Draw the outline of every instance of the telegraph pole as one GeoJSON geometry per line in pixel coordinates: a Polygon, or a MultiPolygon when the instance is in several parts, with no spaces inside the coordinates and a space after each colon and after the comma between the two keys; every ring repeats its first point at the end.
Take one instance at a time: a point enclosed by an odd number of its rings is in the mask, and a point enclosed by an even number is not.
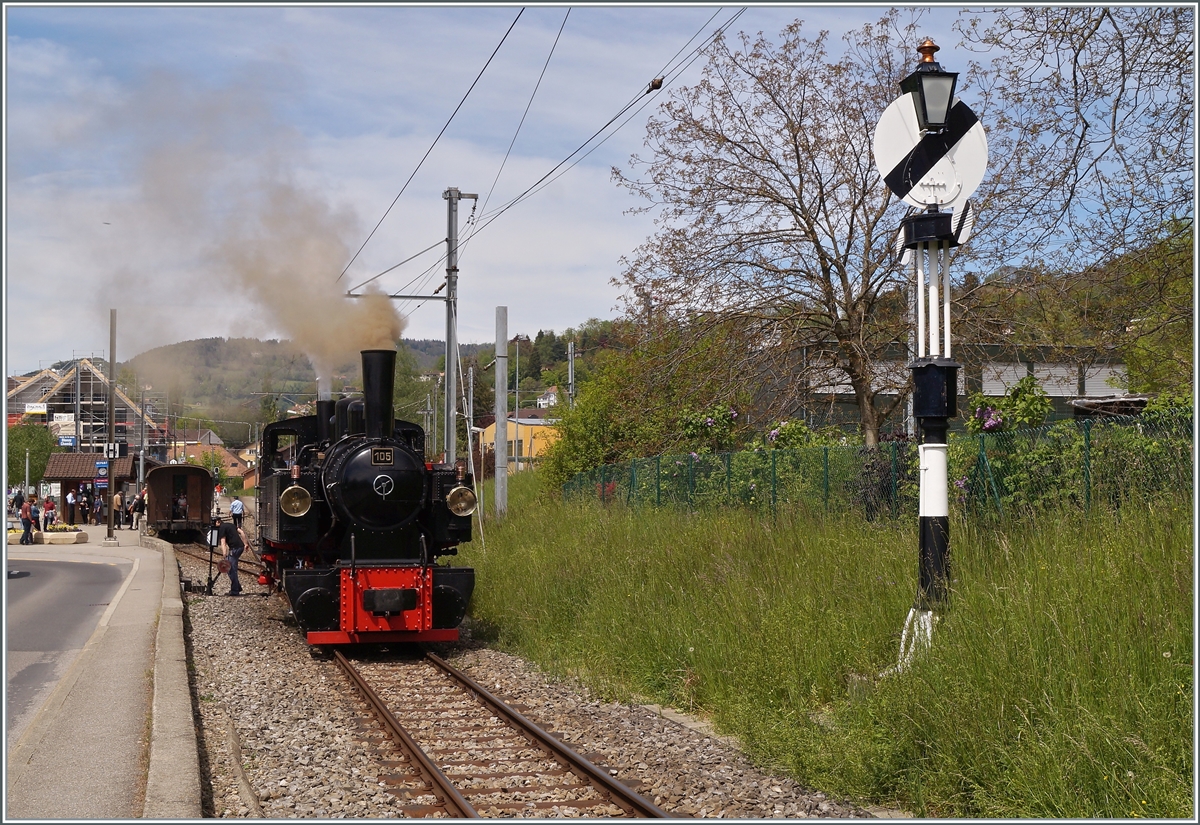
{"type": "Polygon", "coordinates": [[[446,365],[445,369],[446,383],[444,426],[445,463],[454,464],[456,459],[456,428],[457,356],[458,352],[456,332],[457,286],[458,270],[458,203],[460,199],[477,200],[478,194],[461,193],[456,187],[450,187],[442,195],[448,201],[447,276],[446,365]]]}
{"type": "Polygon", "coordinates": [[[574,367],[575,355],[575,344],[573,341],[568,343],[568,386],[567,391],[569,402],[569,407],[573,409],[575,396],[575,371],[574,367]]]}
{"type": "Polygon", "coordinates": [[[107,412],[108,423],[107,432],[106,457],[109,462],[107,508],[108,513],[106,538],[102,544],[114,546],[117,542],[114,536],[114,527],[115,509],[113,505],[113,498],[116,492],[116,476],[114,471],[116,462],[115,419],[116,363],[115,355],[116,339],[116,309],[110,309],[110,334],[107,412]]]}

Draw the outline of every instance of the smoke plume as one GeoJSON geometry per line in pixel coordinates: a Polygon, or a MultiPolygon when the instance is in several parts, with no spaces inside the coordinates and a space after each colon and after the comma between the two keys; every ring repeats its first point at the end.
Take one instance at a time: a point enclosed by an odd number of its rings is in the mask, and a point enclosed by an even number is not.
{"type": "Polygon", "coordinates": [[[230,337],[266,337],[282,333],[307,354],[326,392],[333,367],[355,359],[361,348],[394,348],[403,330],[403,320],[387,297],[378,291],[358,299],[346,297],[347,279],[339,276],[364,232],[352,209],[335,207],[316,185],[300,183],[305,167],[305,138],[272,117],[270,102],[282,96],[279,78],[244,77],[226,87],[207,90],[168,73],[155,74],[115,118],[121,130],[128,130],[138,188],[133,208],[155,239],[169,238],[175,255],[203,271],[202,286],[228,296],[232,317],[248,318],[250,329],[230,329],[230,337]]]}

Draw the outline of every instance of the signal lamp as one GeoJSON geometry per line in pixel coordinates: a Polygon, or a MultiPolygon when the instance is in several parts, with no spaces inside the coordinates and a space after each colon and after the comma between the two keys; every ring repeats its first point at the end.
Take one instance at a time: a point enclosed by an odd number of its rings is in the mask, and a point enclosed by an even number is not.
{"type": "Polygon", "coordinates": [[[941,49],[928,37],[917,49],[922,56],[915,71],[901,82],[901,90],[907,93],[916,93],[916,114],[922,132],[940,133],[945,129],[954,95],[958,73],[944,71],[934,59],[934,52],[941,49]]]}

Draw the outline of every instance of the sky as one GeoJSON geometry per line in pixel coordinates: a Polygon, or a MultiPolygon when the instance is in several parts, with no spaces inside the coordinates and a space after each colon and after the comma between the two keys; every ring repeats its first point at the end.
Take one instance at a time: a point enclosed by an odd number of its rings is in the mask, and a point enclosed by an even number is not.
{"type": "MultiPolygon", "coordinates": [[[[459,203],[458,340],[494,342],[496,306],[508,306],[508,337],[617,317],[620,293],[610,282],[636,247],[655,231],[654,214],[629,211],[647,205],[613,183],[610,171],[644,150],[645,124],[673,88],[698,81],[703,59],[668,77],[663,91],[645,94],[651,80],[673,67],[743,7],[707,5],[534,5],[356,6],[5,6],[4,360],[6,375],[19,375],[76,356],[107,356],[111,309],[116,309],[118,361],[167,343],[210,337],[290,338],[301,341],[315,362],[395,336],[445,339],[445,303],[344,298],[346,291],[428,295],[445,279],[448,187],[479,196],[459,203]],[[635,104],[606,133],[612,136],[493,220],[471,218],[495,214],[572,154],[633,100],[635,104]]],[[[845,31],[879,19],[886,4],[747,6],[728,30],[772,37],[799,17],[811,33],[827,28],[835,42],[845,31]]],[[[925,6],[920,29],[943,46],[938,58],[947,69],[965,68],[968,54],[955,55],[957,6],[925,6]]]]}

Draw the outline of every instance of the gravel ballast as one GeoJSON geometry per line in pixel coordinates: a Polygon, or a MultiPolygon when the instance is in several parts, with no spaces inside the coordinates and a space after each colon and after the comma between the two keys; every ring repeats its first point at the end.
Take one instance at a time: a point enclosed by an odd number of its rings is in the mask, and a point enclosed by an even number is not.
{"type": "MultiPolygon", "coordinates": [[[[213,596],[184,593],[200,738],[205,816],[222,817],[317,818],[398,818],[406,803],[378,780],[380,769],[375,747],[361,732],[362,707],[341,671],[332,661],[315,656],[290,618],[284,600],[242,573],[243,596],[228,597],[228,577],[220,576],[213,596]]],[[[549,678],[524,659],[469,643],[443,648],[444,657],[520,712],[629,784],[665,811],[681,817],[761,818],[873,817],[871,812],[755,768],[730,739],[717,736],[700,721],[658,707],[602,702],[582,686],[549,678]]],[[[184,577],[202,589],[208,573],[207,562],[177,552],[184,577]]]]}

